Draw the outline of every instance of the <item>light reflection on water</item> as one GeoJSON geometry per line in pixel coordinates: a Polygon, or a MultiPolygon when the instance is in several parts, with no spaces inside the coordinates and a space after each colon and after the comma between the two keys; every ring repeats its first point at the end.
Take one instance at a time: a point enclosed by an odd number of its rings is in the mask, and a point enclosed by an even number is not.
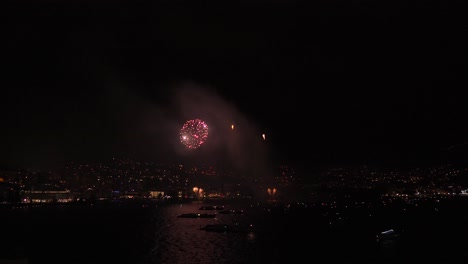
{"type": "Polygon", "coordinates": [[[326,259],[348,263],[364,263],[366,258],[369,263],[378,263],[370,259],[376,251],[375,246],[360,229],[351,234],[329,230],[329,220],[316,210],[297,209],[287,211],[285,207],[244,203],[220,204],[225,205],[225,209],[243,210],[244,214],[217,214],[216,218],[177,218],[179,214],[203,212],[213,213],[218,211],[199,211],[200,207],[209,203],[194,202],[190,203],[156,205],[158,204],[134,204],[130,206],[115,204],[105,204],[91,207],[81,206],[54,207],[30,210],[0,219],[2,225],[11,227],[2,234],[3,239],[0,250],[6,246],[17,245],[22,246],[31,263],[101,264],[105,263],[154,264],[204,263],[208,264],[291,263],[298,262],[304,259],[326,259]],[[254,232],[244,233],[220,233],[201,230],[200,227],[207,224],[252,224],[255,228],[254,232]]]}
{"type": "Polygon", "coordinates": [[[371,214],[359,207],[339,213],[323,206],[282,205],[241,203],[231,201],[225,209],[243,209],[244,215],[218,214],[216,218],[177,218],[179,214],[199,212],[202,203],[163,204],[147,203],[104,203],[93,206],[85,205],[54,205],[22,210],[2,210],[0,220],[2,228],[0,243],[0,260],[6,256],[19,255],[27,256],[29,263],[92,264],[120,263],[125,264],[165,264],[194,263],[219,264],[256,263],[263,264],[307,262],[322,260],[333,263],[406,263],[436,260],[440,263],[456,262],[468,263],[465,244],[454,238],[468,234],[466,222],[465,203],[445,206],[445,214],[434,215],[432,211],[419,207],[404,215],[385,210],[371,214]],[[213,223],[226,224],[254,224],[254,233],[219,233],[200,230],[200,226],[213,223]],[[395,242],[376,243],[376,231],[399,222],[404,231],[395,242]]]}
{"type": "MultiPolygon", "coordinates": [[[[155,208],[151,217],[152,226],[156,227],[153,233],[151,248],[140,263],[163,263],[168,264],[191,263],[224,263],[228,264],[247,263],[266,263],[270,264],[299,262],[304,260],[325,259],[347,263],[390,263],[394,255],[392,247],[384,248],[376,248],[374,238],[369,229],[339,231],[330,229],[327,219],[322,217],[317,211],[301,208],[294,210],[279,206],[252,204],[224,204],[226,209],[243,210],[244,214],[217,214],[216,218],[177,218],[181,214],[203,212],[198,209],[207,203],[195,202],[191,203],[175,204],[155,208]],[[208,224],[236,224],[242,225],[251,224],[255,227],[254,232],[242,233],[222,233],[200,230],[201,226],[208,224]]],[[[205,211],[213,214],[214,211],[205,211]]]]}
{"type": "Polygon", "coordinates": [[[154,212],[154,217],[155,225],[161,227],[155,231],[155,242],[148,261],[152,263],[257,263],[253,257],[256,251],[255,234],[251,233],[229,233],[207,232],[199,229],[202,226],[208,224],[228,224],[246,221],[244,215],[231,215],[217,214],[217,218],[177,218],[179,214],[200,212],[201,203],[185,203],[178,205],[171,205],[160,208],[154,212]]]}

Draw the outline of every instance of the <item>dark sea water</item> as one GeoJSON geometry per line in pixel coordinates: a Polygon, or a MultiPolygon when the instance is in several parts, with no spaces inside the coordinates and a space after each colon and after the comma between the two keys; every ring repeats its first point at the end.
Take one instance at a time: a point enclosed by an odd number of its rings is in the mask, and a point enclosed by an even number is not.
{"type": "MultiPolygon", "coordinates": [[[[30,208],[2,209],[1,227],[0,259],[7,260],[23,258],[29,263],[175,263],[224,263],[228,264],[255,263],[288,263],[322,261],[348,263],[402,263],[435,260],[439,263],[464,262],[468,259],[465,250],[468,246],[464,241],[466,234],[466,217],[454,213],[448,218],[422,214],[406,215],[387,212],[372,216],[366,212],[361,214],[343,215],[301,205],[276,205],[247,202],[214,201],[164,204],[147,202],[119,203],[100,203],[92,205],[49,205],[30,208]],[[226,209],[243,210],[242,214],[217,214],[216,218],[177,218],[180,214],[198,212],[201,205],[224,205],[226,209]],[[199,228],[206,224],[230,224],[251,225],[255,228],[250,232],[230,233],[205,231],[199,228]],[[392,226],[405,228],[399,239],[377,244],[375,237],[376,232],[392,226]]],[[[459,211],[457,206],[452,212],[459,211]]]]}

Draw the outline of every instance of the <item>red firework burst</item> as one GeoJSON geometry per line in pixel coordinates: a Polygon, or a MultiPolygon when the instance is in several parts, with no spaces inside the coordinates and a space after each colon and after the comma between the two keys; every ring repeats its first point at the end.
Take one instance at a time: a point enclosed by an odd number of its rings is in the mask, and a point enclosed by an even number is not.
{"type": "Polygon", "coordinates": [[[199,119],[195,119],[186,121],[180,131],[180,142],[190,149],[196,149],[200,147],[206,140],[208,136],[208,128],[207,124],[203,121],[199,119]]]}

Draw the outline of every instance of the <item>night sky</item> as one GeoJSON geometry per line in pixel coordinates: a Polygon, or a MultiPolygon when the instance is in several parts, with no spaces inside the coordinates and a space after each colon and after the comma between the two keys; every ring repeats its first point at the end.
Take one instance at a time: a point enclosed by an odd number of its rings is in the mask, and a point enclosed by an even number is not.
{"type": "Polygon", "coordinates": [[[196,160],[207,162],[262,160],[298,164],[358,164],[367,163],[414,164],[446,161],[454,152],[462,156],[468,140],[467,114],[468,54],[466,1],[335,1],[259,1],[74,1],[2,1],[0,15],[7,20],[2,30],[2,87],[0,143],[0,167],[54,166],[68,160],[105,160],[117,155],[153,160],[196,160]],[[206,145],[191,154],[179,143],[179,131],[186,119],[201,118],[211,127],[206,145]]]}

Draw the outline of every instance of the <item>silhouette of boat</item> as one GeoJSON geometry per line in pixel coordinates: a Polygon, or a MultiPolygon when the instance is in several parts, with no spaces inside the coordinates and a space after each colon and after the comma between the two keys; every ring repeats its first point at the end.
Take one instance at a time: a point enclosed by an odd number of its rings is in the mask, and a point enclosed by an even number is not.
{"type": "Polygon", "coordinates": [[[222,210],[217,213],[221,214],[243,214],[243,210],[222,210]]]}
{"type": "Polygon", "coordinates": [[[210,205],[205,205],[207,206],[203,206],[198,209],[200,210],[223,210],[224,208],[224,206],[210,205]]]}
{"type": "Polygon", "coordinates": [[[28,258],[16,258],[12,259],[0,259],[0,264],[28,264],[30,263],[28,258]]]}
{"type": "Polygon", "coordinates": [[[185,213],[177,216],[177,217],[182,218],[215,218],[216,216],[216,214],[206,213],[185,213]]]}
{"type": "Polygon", "coordinates": [[[253,225],[228,224],[206,224],[208,225],[201,226],[200,229],[203,230],[212,232],[231,233],[246,233],[254,231],[253,225]]]}

